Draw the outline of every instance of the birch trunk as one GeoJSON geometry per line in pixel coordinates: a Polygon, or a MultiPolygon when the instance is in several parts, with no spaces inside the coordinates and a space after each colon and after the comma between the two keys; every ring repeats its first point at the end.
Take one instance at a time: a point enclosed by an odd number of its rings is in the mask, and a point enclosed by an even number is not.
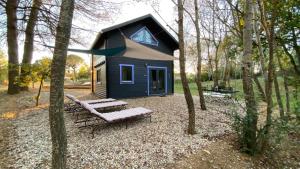
{"type": "Polygon", "coordinates": [[[73,16],[74,6],[74,0],[63,0],[61,6],[58,26],[57,27],[54,52],[53,59],[51,66],[51,71],[50,94],[50,100],[49,113],[50,127],[52,143],[52,169],[62,169],[66,168],[66,163],[67,143],[66,132],[63,113],[64,113],[64,80],[65,70],[67,51],[68,46],[71,32],[71,28],[73,16]]]}
{"type": "Polygon", "coordinates": [[[18,2],[17,0],[9,0],[6,5],[7,25],[7,35],[8,55],[8,89],[7,93],[10,94],[14,94],[19,93],[19,88],[17,79],[19,75],[18,48],[18,43],[17,39],[18,35],[17,26],[17,13],[16,15],[18,2]]]}
{"type": "Polygon", "coordinates": [[[188,109],[189,117],[188,130],[188,134],[194,134],[196,133],[195,126],[195,112],[193,100],[188,84],[188,83],[185,70],[185,63],[184,40],[183,21],[183,13],[184,7],[183,9],[183,4],[182,0],[178,0],[177,2],[178,2],[178,29],[179,49],[179,57],[180,69],[180,73],[184,94],[188,109]]]}

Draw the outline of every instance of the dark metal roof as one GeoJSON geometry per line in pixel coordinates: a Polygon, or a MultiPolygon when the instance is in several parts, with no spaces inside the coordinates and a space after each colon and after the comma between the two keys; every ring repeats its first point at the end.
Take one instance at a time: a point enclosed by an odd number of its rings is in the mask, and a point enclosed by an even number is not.
{"type": "Polygon", "coordinates": [[[91,47],[92,48],[94,47],[97,42],[101,37],[102,35],[106,33],[120,28],[136,22],[146,19],[150,18],[151,19],[160,27],[161,27],[164,32],[172,39],[177,46],[179,45],[179,44],[176,38],[175,38],[160,24],[158,20],[154,18],[151,14],[149,14],[142,16],[125,22],[118,24],[117,24],[113,26],[102,29],[101,32],[99,32],[94,42],[91,47]]]}

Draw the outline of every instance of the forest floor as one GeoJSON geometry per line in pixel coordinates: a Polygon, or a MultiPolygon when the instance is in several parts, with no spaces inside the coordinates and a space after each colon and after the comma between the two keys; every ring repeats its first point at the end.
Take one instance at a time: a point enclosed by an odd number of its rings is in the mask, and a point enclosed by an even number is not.
{"type": "MultiPolygon", "coordinates": [[[[127,130],[120,129],[118,126],[109,126],[116,135],[110,134],[111,130],[105,128],[103,132],[96,132],[96,139],[99,143],[98,148],[104,150],[100,143],[103,137],[124,139],[120,146],[127,144],[125,150],[133,146],[139,146],[134,143],[139,141],[140,137],[127,138],[124,134],[131,134],[136,135],[136,129],[140,130],[137,133],[147,134],[148,131],[139,129],[142,127],[157,132],[162,132],[166,138],[160,138],[163,144],[169,144],[168,141],[174,143],[174,147],[164,147],[158,142],[157,146],[162,146],[160,151],[158,148],[155,153],[160,156],[154,159],[145,156],[142,158],[149,158],[150,163],[152,159],[153,164],[146,164],[140,168],[165,168],[169,169],[173,168],[177,169],[188,168],[213,168],[283,168],[300,168],[300,135],[290,135],[299,144],[293,145],[283,143],[287,150],[273,153],[272,157],[268,154],[252,157],[240,152],[236,143],[236,136],[228,127],[228,120],[224,115],[216,114],[216,110],[204,114],[207,118],[202,118],[198,117],[202,124],[197,126],[203,131],[194,137],[189,137],[185,134],[180,132],[182,128],[173,133],[167,133],[168,129],[178,130],[172,127],[179,121],[186,124],[181,118],[186,118],[181,115],[177,117],[180,119],[170,119],[170,116],[154,116],[154,121],[151,125],[144,121],[134,125],[127,130]],[[168,152],[171,148],[176,150],[181,153],[174,156],[174,152],[168,152]],[[136,139],[129,144],[123,143],[129,139],[136,139]],[[162,123],[166,118],[172,122],[168,124],[162,123]],[[165,125],[166,134],[160,125],[165,125]],[[176,141],[172,135],[177,135],[176,141]],[[197,140],[202,145],[197,145],[197,140]],[[162,160],[156,163],[155,160],[162,160]],[[178,143],[184,144],[177,146],[178,143]],[[178,136],[183,134],[183,137],[178,136]]],[[[35,107],[34,97],[37,90],[32,90],[28,92],[23,92],[17,95],[9,96],[5,93],[5,88],[0,88],[0,168],[16,168],[14,163],[19,162],[19,168],[34,167],[40,167],[49,166],[49,140],[48,131],[42,128],[49,127],[39,121],[47,121],[47,115],[49,92],[44,89],[40,102],[40,106],[35,107]],[[30,144],[41,146],[37,151],[33,151],[30,144]],[[27,140],[26,145],[17,145],[27,140]],[[30,159],[33,158],[40,158],[45,155],[45,159],[30,159]],[[36,164],[31,165],[26,162],[32,161],[36,164]],[[48,144],[43,144],[45,140],[48,144]]],[[[90,153],[97,153],[92,144],[82,151],[92,151],[87,153],[87,159],[80,158],[80,156],[86,156],[85,152],[71,152],[85,146],[82,142],[90,141],[90,138],[84,138],[88,132],[75,128],[69,115],[66,115],[67,130],[69,139],[76,139],[69,141],[70,155],[67,157],[71,159],[72,164],[75,162],[88,164],[86,165],[74,164],[74,168],[97,168],[97,165],[91,165],[93,160],[97,160],[98,156],[90,153]]],[[[181,105],[174,106],[173,103],[181,102],[181,95],[162,98],[147,98],[135,100],[133,99],[124,100],[134,105],[150,106],[148,104],[153,101],[158,107],[160,104],[175,107],[171,110],[175,113],[181,105]],[[165,104],[160,103],[163,101],[165,104]]],[[[212,99],[209,99],[209,108],[223,111],[228,103],[212,99]]],[[[64,90],[82,98],[89,98],[89,90],[64,90]]],[[[130,163],[130,159],[126,159],[126,168],[136,168],[130,163]]],[[[145,144],[151,147],[156,141],[151,138],[151,142],[145,144]]],[[[125,157],[131,154],[135,152],[119,152],[124,153],[125,157]]],[[[121,159],[116,159],[111,163],[117,163],[121,159]]],[[[119,156],[114,154],[116,152],[109,152],[113,156],[119,156]]],[[[146,152],[139,152],[145,155],[150,155],[146,152]]],[[[196,110],[200,106],[196,104],[196,110]]],[[[160,112],[160,108],[154,111],[160,112]]],[[[113,146],[114,142],[109,145],[113,146]]],[[[157,136],[153,135],[154,139],[157,136]]]]}

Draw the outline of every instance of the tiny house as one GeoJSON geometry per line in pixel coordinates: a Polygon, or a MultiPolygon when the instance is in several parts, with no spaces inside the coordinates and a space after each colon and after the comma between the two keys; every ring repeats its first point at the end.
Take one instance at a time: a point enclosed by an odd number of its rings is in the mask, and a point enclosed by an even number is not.
{"type": "Polygon", "coordinates": [[[90,50],[103,50],[114,52],[112,51],[120,50],[121,51],[111,56],[93,54],[91,59],[92,75],[92,92],[102,98],[120,98],[139,97],[155,95],[159,95],[174,94],[174,63],[175,58],[173,55],[174,51],[178,49],[178,42],[153,16],[149,14],[105,29],[104,29],[99,33],[90,50]]]}

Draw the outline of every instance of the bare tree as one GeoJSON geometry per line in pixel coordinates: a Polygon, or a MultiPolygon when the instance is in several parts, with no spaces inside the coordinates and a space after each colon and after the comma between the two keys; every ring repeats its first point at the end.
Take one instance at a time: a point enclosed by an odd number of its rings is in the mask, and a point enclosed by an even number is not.
{"type": "Polygon", "coordinates": [[[184,36],[183,19],[183,15],[184,9],[182,0],[178,0],[176,6],[177,4],[178,12],[178,29],[179,49],[179,54],[180,72],[181,80],[184,92],[185,99],[187,104],[189,116],[188,131],[189,134],[194,134],[196,133],[195,126],[195,112],[193,99],[191,94],[187,79],[186,74],[185,63],[185,59],[184,36]]]}
{"type": "Polygon", "coordinates": [[[61,6],[59,21],[57,27],[55,42],[55,46],[52,64],[51,65],[51,71],[50,94],[49,119],[50,123],[50,127],[52,143],[52,168],[57,169],[62,169],[66,168],[66,161],[67,143],[66,132],[63,113],[64,113],[64,80],[66,61],[67,54],[67,50],[71,33],[72,21],[73,17],[74,5],[74,0],[63,0],[61,6]]]}
{"type": "Polygon", "coordinates": [[[205,101],[203,93],[201,75],[202,55],[201,48],[201,41],[200,37],[201,33],[200,34],[199,16],[200,18],[199,13],[198,0],[194,0],[194,14],[195,12],[194,18],[192,15],[190,11],[185,8],[185,12],[189,15],[195,27],[196,33],[196,38],[197,46],[196,44],[197,52],[197,71],[196,82],[198,90],[199,98],[200,102],[200,106],[202,110],[206,110],[207,109],[205,103],[205,101]]]}

